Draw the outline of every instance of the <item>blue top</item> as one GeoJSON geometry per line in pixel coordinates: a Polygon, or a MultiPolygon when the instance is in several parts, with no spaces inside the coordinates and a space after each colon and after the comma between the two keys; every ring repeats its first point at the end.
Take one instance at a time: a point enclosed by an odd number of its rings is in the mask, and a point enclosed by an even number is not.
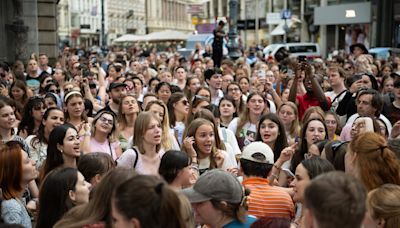
{"type": "Polygon", "coordinates": [[[17,224],[21,225],[25,228],[31,228],[32,226],[31,219],[25,207],[22,203],[21,201],[15,199],[11,199],[9,200],[5,200],[1,202],[1,215],[5,223],[10,224],[17,224]]]}
{"type": "Polygon", "coordinates": [[[238,220],[234,220],[227,224],[222,227],[225,228],[249,228],[257,219],[256,217],[249,215],[247,215],[246,220],[246,222],[244,223],[239,222],[238,220]]]}

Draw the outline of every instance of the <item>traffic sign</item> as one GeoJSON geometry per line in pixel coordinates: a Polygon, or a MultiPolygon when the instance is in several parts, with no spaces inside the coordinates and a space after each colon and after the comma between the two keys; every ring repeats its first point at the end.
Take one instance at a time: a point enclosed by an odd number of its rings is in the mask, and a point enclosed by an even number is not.
{"type": "Polygon", "coordinates": [[[292,15],[292,13],[289,9],[285,9],[281,11],[281,19],[290,19],[292,15]]]}
{"type": "Polygon", "coordinates": [[[282,20],[281,17],[280,13],[267,13],[266,16],[266,23],[269,24],[280,24],[282,20]]]}

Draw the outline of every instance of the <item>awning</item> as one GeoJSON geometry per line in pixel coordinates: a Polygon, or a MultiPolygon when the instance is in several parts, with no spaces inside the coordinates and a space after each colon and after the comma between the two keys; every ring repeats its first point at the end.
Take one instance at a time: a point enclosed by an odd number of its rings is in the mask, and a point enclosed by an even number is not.
{"type": "Polygon", "coordinates": [[[114,40],[113,42],[119,43],[128,42],[147,42],[168,41],[185,41],[191,35],[179,31],[171,30],[163,30],[165,31],[155,32],[145,35],[138,35],[126,34],[114,40]]]}
{"type": "Polygon", "coordinates": [[[125,34],[118,38],[113,41],[114,42],[134,42],[145,41],[145,35],[137,35],[129,34],[125,34]]]}
{"type": "Polygon", "coordinates": [[[150,34],[145,35],[145,40],[149,42],[164,41],[186,41],[190,34],[184,33],[179,31],[171,30],[165,30],[163,31],[150,33],[150,34]]]}

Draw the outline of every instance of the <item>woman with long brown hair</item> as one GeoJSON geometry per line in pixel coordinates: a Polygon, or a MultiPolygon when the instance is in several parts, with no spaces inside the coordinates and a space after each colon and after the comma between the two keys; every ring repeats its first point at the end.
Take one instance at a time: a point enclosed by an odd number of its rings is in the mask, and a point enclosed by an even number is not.
{"type": "Polygon", "coordinates": [[[139,173],[149,175],[158,175],[158,171],[159,167],[164,151],[161,147],[161,138],[162,132],[161,123],[158,117],[152,113],[148,112],[141,112],[136,119],[135,126],[132,147],[124,152],[118,160],[118,166],[135,169],[139,173]]]}
{"type": "Polygon", "coordinates": [[[121,100],[118,111],[118,139],[120,142],[120,146],[122,150],[122,152],[128,149],[128,140],[133,136],[134,126],[135,121],[140,111],[139,105],[136,99],[133,95],[128,95],[124,97],[121,100]]]}
{"type": "Polygon", "coordinates": [[[214,124],[208,120],[202,118],[198,118],[193,121],[188,127],[184,137],[184,142],[182,147],[185,152],[191,157],[193,162],[198,163],[200,174],[210,169],[219,168],[226,170],[230,170],[237,167],[231,161],[228,157],[229,156],[226,151],[218,149],[216,142],[220,141],[218,131],[214,128],[214,124]]]}

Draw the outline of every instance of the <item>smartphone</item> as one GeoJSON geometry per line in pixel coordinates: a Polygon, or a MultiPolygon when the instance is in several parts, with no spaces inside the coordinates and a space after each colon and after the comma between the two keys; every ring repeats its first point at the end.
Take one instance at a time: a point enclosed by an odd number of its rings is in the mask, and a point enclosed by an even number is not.
{"type": "Polygon", "coordinates": [[[95,57],[94,56],[91,60],[91,63],[93,67],[96,67],[97,62],[97,58],[95,57]]]}
{"type": "Polygon", "coordinates": [[[288,176],[294,178],[295,178],[295,176],[290,170],[286,168],[282,168],[282,172],[283,170],[287,175],[288,176]]]}

